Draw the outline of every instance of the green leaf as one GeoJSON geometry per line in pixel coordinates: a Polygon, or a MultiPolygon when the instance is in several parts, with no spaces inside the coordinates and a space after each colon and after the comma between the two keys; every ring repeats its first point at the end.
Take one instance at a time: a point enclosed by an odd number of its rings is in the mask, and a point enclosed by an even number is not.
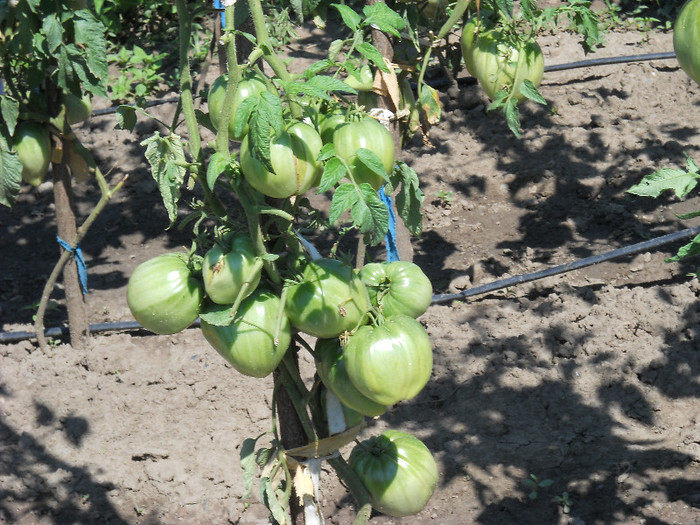
{"type": "Polygon", "coordinates": [[[384,2],[378,2],[372,5],[364,5],[363,11],[366,19],[362,22],[363,26],[375,26],[381,31],[392,35],[398,38],[401,36],[401,32],[405,27],[405,23],[401,15],[400,15],[387,6],[384,2]]]}
{"type": "Polygon", "coordinates": [[[87,57],[87,65],[92,75],[90,82],[86,82],[86,88],[92,93],[103,96],[107,96],[104,87],[104,82],[108,77],[108,69],[106,48],[105,29],[102,23],[88,10],[84,10],[74,11],[75,43],[82,48],[81,52],[87,57]]]}
{"type": "Polygon", "coordinates": [[[389,216],[389,211],[386,205],[380,198],[376,190],[369,183],[363,183],[359,185],[360,197],[353,206],[351,210],[351,214],[355,223],[359,228],[361,233],[365,234],[368,238],[370,245],[374,246],[382,242],[388,230],[389,216]]]}
{"type": "Polygon", "coordinates": [[[291,518],[284,509],[288,508],[288,503],[283,496],[284,493],[280,494],[283,501],[280,501],[278,494],[272,481],[268,478],[264,478],[260,481],[262,486],[263,480],[267,480],[264,483],[264,487],[261,486],[264,492],[263,497],[263,501],[270,511],[271,514],[275,521],[280,525],[286,525],[291,523],[291,518]]]}
{"type": "Polygon", "coordinates": [[[256,463],[261,469],[265,467],[273,456],[273,454],[275,451],[273,448],[263,447],[256,452],[255,459],[256,463]]]}
{"type": "Polygon", "coordinates": [[[336,157],[331,157],[325,164],[322,176],[317,193],[317,194],[321,194],[331,189],[346,175],[347,169],[340,159],[336,157]]]}
{"type": "Polygon", "coordinates": [[[235,315],[231,317],[231,305],[222,305],[207,301],[202,308],[200,314],[200,318],[210,324],[216,326],[221,326],[223,327],[231,325],[236,318],[235,315]]]}
{"type": "Polygon", "coordinates": [[[118,124],[121,128],[132,132],[137,122],[136,109],[135,107],[126,105],[120,105],[116,111],[117,120],[118,124]]]}
{"type": "Polygon", "coordinates": [[[384,180],[389,181],[389,176],[386,171],[381,160],[379,158],[373,151],[365,148],[359,148],[356,153],[358,160],[374,173],[382,177],[384,180]]]}
{"type": "Polygon", "coordinates": [[[333,92],[335,91],[353,94],[357,94],[357,91],[341,80],[327,75],[317,75],[310,79],[306,84],[325,91],[328,92],[333,92]]]}
{"type": "Polygon", "coordinates": [[[354,185],[350,183],[347,183],[337,187],[333,195],[329,212],[329,220],[331,224],[335,224],[342,214],[353,207],[359,199],[359,196],[354,185]]]}
{"type": "Polygon", "coordinates": [[[63,39],[63,27],[56,14],[54,13],[50,13],[44,19],[42,25],[42,31],[46,37],[46,42],[50,53],[54,54],[57,49],[61,44],[63,39]]]}
{"type": "Polygon", "coordinates": [[[251,116],[256,110],[260,98],[252,96],[244,99],[239,105],[234,115],[234,135],[241,138],[244,134],[245,127],[247,126],[251,116]]]}
{"type": "Polygon", "coordinates": [[[180,195],[180,190],[186,174],[184,149],[181,138],[173,133],[166,137],[162,137],[157,130],[153,136],[143,141],[141,145],[146,147],[145,155],[151,167],[152,174],[158,185],[171,225],[175,222],[177,215],[177,205],[180,195]]]}
{"type": "Polygon", "coordinates": [[[231,170],[231,158],[219,152],[215,152],[210,158],[207,168],[206,179],[207,185],[211,191],[213,190],[217,179],[223,173],[231,170]]]}
{"type": "Polygon", "coordinates": [[[17,154],[3,149],[0,153],[0,204],[10,207],[13,206],[19,193],[22,179],[22,166],[17,154]]]}
{"type": "Polygon", "coordinates": [[[19,112],[19,102],[8,95],[0,95],[0,114],[7,128],[9,135],[13,135],[14,133],[18,118],[19,112]]]}
{"type": "Polygon", "coordinates": [[[442,113],[442,108],[437,90],[427,84],[423,84],[420,91],[420,108],[426,122],[431,125],[435,125],[440,121],[442,113]]]}
{"type": "Polygon", "coordinates": [[[338,66],[334,60],[327,59],[323,59],[311,65],[304,71],[303,75],[307,80],[333,67],[338,66]]]}
{"type": "Polygon", "coordinates": [[[521,129],[520,124],[519,113],[517,105],[517,100],[511,97],[506,103],[504,110],[505,115],[508,126],[513,133],[516,137],[520,137],[520,131],[521,129]]]}
{"type": "Polygon", "coordinates": [[[320,161],[319,162],[327,160],[335,156],[335,150],[333,142],[326,144],[324,144],[316,160],[320,161]]]}
{"type": "Polygon", "coordinates": [[[243,471],[244,494],[241,496],[243,499],[247,498],[251,495],[256,472],[255,447],[257,442],[257,438],[246,438],[241,445],[240,456],[240,464],[243,471]]]}
{"type": "Polygon", "coordinates": [[[503,15],[508,18],[513,18],[513,0],[494,0],[496,5],[503,15]]]}
{"type": "Polygon", "coordinates": [[[696,211],[685,214],[682,214],[676,215],[679,219],[683,220],[687,220],[695,218],[700,216],[700,209],[696,211]]]}
{"type": "Polygon", "coordinates": [[[665,262],[675,262],[685,258],[700,255],[700,235],[698,235],[689,243],[680,248],[675,256],[666,259],[665,262]]]}
{"type": "Polygon", "coordinates": [[[331,6],[336,8],[339,12],[344,23],[348,27],[354,32],[359,28],[360,23],[363,19],[353,9],[345,5],[341,4],[331,4],[331,6]]]}
{"type": "Polygon", "coordinates": [[[520,86],[520,91],[525,97],[538,103],[546,106],[546,101],[532,81],[528,79],[524,79],[520,86]]]}
{"type": "Polygon", "coordinates": [[[362,42],[356,47],[357,51],[370,61],[376,66],[384,72],[389,73],[389,70],[383,57],[377,48],[368,42],[362,42]]]}
{"type": "Polygon", "coordinates": [[[417,173],[412,168],[400,160],[392,175],[392,179],[394,187],[399,187],[398,183],[400,182],[400,188],[395,200],[397,211],[409,231],[416,236],[420,236],[422,232],[422,207],[425,196],[419,186],[419,179],[417,173]]]}
{"type": "Polygon", "coordinates": [[[678,198],[683,199],[688,193],[694,189],[697,184],[700,177],[697,173],[690,173],[680,169],[664,168],[645,176],[640,183],[633,186],[626,191],[629,193],[641,196],[657,197],[667,190],[673,190],[678,198]]]}
{"type": "Polygon", "coordinates": [[[698,167],[697,165],[691,157],[686,153],[684,153],[686,157],[686,170],[690,173],[697,174],[698,172],[698,167]]]}

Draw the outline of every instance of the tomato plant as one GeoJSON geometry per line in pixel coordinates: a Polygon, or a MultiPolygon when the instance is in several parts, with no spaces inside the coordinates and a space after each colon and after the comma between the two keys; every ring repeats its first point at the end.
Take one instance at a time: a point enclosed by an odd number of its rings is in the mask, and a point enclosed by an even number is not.
{"type": "Polygon", "coordinates": [[[700,1],[696,0],[688,0],[683,6],[674,24],[673,33],[673,44],[677,59],[681,67],[691,79],[700,84],[700,1]]]}
{"type": "Polygon", "coordinates": [[[362,268],[359,274],[360,278],[367,288],[373,306],[380,308],[383,315],[389,317],[399,314],[404,314],[416,318],[423,314],[431,303],[433,290],[430,281],[417,264],[406,261],[395,261],[388,263],[369,263],[362,268]]]}
{"type": "Polygon", "coordinates": [[[313,127],[303,122],[295,122],[269,144],[271,170],[267,169],[263,162],[256,158],[251,150],[248,138],[244,137],[241,146],[241,169],[246,179],[252,187],[269,197],[278,198],[285,198],[295,195],[300,195],[318,183],[322,168],[317,159],[322,147],[321,137],[313,127]]]}
{"type": "Polygon", "coordinates": [[[157,334],[173,334],[185,329],[198,317],[203,297],[203,287],[190,268],[184,255],[176,253],[170,253],[157,256],[139,265],[130,276],[127,288],[127,303],[135,319],[145,328],[157,334]]]}
{"type": "Polygon", "coordinates": [[[286,302],[286,311],[293,326],[302,331],[316,337],[323,338],[337,337],[347,331],[352,331],[365,322],[370,305],[368,294],[364,284],[350,266],[334,259],[319,259],[308,263],[303,271],[301,281],[289,287],[286,302]]]}
{"type": "Polygon", "coordinates": [[[364,415],[372,417],[379,416],[386,412],[387,407],[373,401],[360,392],[352,383],[348,375],[342,348],[338,339],[318,339],[315,348],[315,362],[317,371],[324,385],[337,396],[343,404],[364,415]]]}
{"type": "Polygon", "coordinates": [[[218,326],[202,320],[201,330],[205,338],[220,355],[242,374],[254,377],[264,377],[270,374],[281,361],[291,342],[290,324],[283,312],[283,306],[278,296],[267,290],[258,290],[241,303],[231,324],[226,326],[218,326]]]}
{"type": "Polygon", "coordinates": [[[381,434],[370,438],[357,444],[351,452],[349,461],[351,466],[370,493],[372,506],[379,511],[392,516],[401,517],[418,513],[424,508],[436,488],[438,479],[438,469],[432,454],[422,441],[407,433],[395,430],[387,430],[381,434]]]}
{"type": "Polygon", "coordinates": [[[418,321],[406,315],[395,315],[376,326],[369,325],[361,326],[349,339],[343,350],[348,376],[355,387],[367,397],[377,403],[389,406],[403,400],[413,399],[427,383],[432,371],[432,349],[429,337],[418,321]]]}
{"type": "Polygon", "coordinates": [[[44,126],[36,122],[26,121],[19,124],[15,131],[14,139],[18,157],[22,165],[22,170],[21,174],[24,181],[34,186],[38,186],[43,180],[47,172],[51,157],[51,141],[48,132],[44,126]]]}
{"type": "Polygon", "coordinates": [[[233,234],[227,236],[207,251],[202,262],[202,274],[206,293],[210,300],[219,304],[233,304],[236,300],[244,285],[248,286],[247,291],[241,299],[245,298],[254,291],[260,280],[261,265],[257,264],[255,250],[252,242],[247,234],[233,234]]]}

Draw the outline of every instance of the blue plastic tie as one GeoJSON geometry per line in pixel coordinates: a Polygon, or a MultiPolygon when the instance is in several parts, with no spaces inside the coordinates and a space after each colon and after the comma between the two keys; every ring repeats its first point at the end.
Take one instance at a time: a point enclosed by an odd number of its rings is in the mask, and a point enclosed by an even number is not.
{"type": "Polygon", "coordinates": [[[82,292],[84,295],[88,293],[87,280],[87,268],[82,253],[81,249],[79,244],[74,248],[68,243],[62,239],[57,235],[57,240],[61,247],[74,255],[78,270],[79,281],[81,286],[82,292]]]}
{"type": "Polygon", "coordinates": [[[381,199],[387,207],[389,213],[388,230],[385,238],[385,242],[387,253],[387,262],[399,261],[400,257],[396,243],[396,219],[393,211],[392,200],[384,191],[384,186],[382,186],[379,191],[379,195],[381,199]]]}
{"type": "MultiPolygon", "coordinates": [[[[214,0],[214,5],[215,9],[220,10],[221,10],[225,9],[220,0],[214,0]]],[[[221,25],[222,29],[225,28],[225,12],[221,11],[220,14],[221,21],[221,25]]]]}

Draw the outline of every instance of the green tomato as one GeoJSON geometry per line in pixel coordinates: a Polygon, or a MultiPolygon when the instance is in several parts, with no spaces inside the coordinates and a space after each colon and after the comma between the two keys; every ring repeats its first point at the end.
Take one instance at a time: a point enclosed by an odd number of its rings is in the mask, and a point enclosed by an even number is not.
{"type": "Polygon", "coordinates": [[[319,127],[319,131],[323,144],[326,144],[332,142],[335,131],[338,127],[346,123],[346,117],[344,112],[340,111],[334,111],[321,117],[319,127]]]}
{"type": "Polygon", "coordinates": [[[272,140],[270,144],[270,158],[273,171],[268,171],[263,163],[253,156],[250,149],[248,136],[244,137],[240,150],[241,171],[250,185],[265,195],[274,198],[285,198],[295,195],[299,195],[318,184],[324,166],[316,160],[323,145],[321,138],[317,131],[311,126],[302,122],[296,122],[290,126],[277,138],[272,140]]]}
{"type": "Polygon", "coordinates": [[[13,139],[15,148],[22,166],[22,179],[26,182],[34,186],[39,186],[47,173],[51,157],[51,142],[49,134],[46,128],[37,122],[25,121],[20,123],[16,126],[13,139]]]}
{"type": "Polygon", "coordinates": [[[372,90],[374,83],[374,74],[371,68],[368,64],[365,64],[356,69],[344,79],[345,83],[355,90],[363,92],[370,91],[372,90]]]}
{"type": "Polygon", "coordinates": [[[291,342],[291,331],[289,321],[284,313],[280,298],[268,291],[258,290],[242,302],[231,325],[227,326],[215,326],[202,320],[201,329],[204,337],[220,355],[242,374],[259,378],[266,377],[278,366],[291,342]],[[281,315],[281,322],[278,329],[278,320],[281,315]]]}
{"type": "Polygon", "coordinates": [[[388,406],[415,397],[427,383],[432,371],[432,350],[429,337],[422,325],[410,316],[404,315],[398,315],[388,318],[378,326],[361,326],[349,339],[343,350],[347,373],[354,386],[367,397],[377,403],[388,406]]]}
{"type": "Polygon", "coordinates": [[[145,328],[157,334],[172,334],[181,331],[187,327],[198,317],[203,296],[202,284],[193,275],[188,265],[184,254],[169,253],[157,256],[139,265],[132,274],[129,280],[127,290],[127,303],[135,319],[145,328]]]}
{"type": "MultiPolygon", "coordinates": [[[[246,125],[242,135],[236,135],[234,127],[236,113],[241,103],[249,97],[258,96],[263,92],[268,90],[266,83],[255,75],[250,74],[239,81],[236,92],[234,96],[232,112],[229,121],[229,138],[233,140],[240,141],[247,135],[249,127],[246,125]]],[[[228,80],[227,75],[222,75],[213,82],[208,93],[208,107],[211,120],[216,129],[219,129],[218,122],[221,117],[228,80]]]]}
{"type": "Polygon", "coordinates": [[[315,361],[317,372],[323,384],[346,406],[366,416],[373,417],[379,416],[385,413],[387,407],[373,401],[362,394],[353,384],[348,375],[343,354],[343,350],[337,337],[333,339],[318,339],[315,346],[315,361]]]}
{"type": "Polygon", "coordinates": [[[696,82],[700,84],[700,0],[689,0],[683,6],[674,24],[673,39],[674,48],[678,62],[687,75],[696,82]]]}
{"type": "Polygon", "coordinates": [[[63,95],[63,103],[66,109],[66,120],[69,125],[73,125],[85,121],[91,116],[92,110],[92,104],[90,95],[87,93],[80,98],[70,92],[63,95]]]}
{"type": "Polygon", "coordinates": [[[286,310],[292,324],[301,331],[319,338],[335,338],[365,322],[366,315],[370,307],[369,298],[365,287],[351,266],[334,259],[319,259],[308,263],[303,270],[301,281],[289,287],[286,302],[286,310]]]}
{"type": "Polygon", "coordinates": [[[336,155],[348,165],[354,178],[357,183],[368,183],[377,190],[383,185],[384,179],[372,171],[357,159],[357,150],[364,147],[377,155],[387,173],[391,173],[394,167],[395,153],[394,141],[391,132],[375,119],[371,118],[366,118],[360,121],[350,122],[338,127],[333,134],[333,140],[336,155]]]}
{"type": "Polygon", "coordinates": [[[260,267],[253,273],[256,260],[255,247],[247,234],[235,234],[223,240],[223,246],[217,243],[205,254],[202,266],[202,272],[205,290],[211,301],[218,304],[233,304],[245,282],[249,283],[248,291],[244,298],[251,294],[259,284],[260,278],[260,267]]]}
{"type": "Polygon", "coordinates": [[[364,266],[358,274],[367,288],[373,306],[380,308],[383,314],[388,317],[399,314],[404,314],[416,318],[425,313],[432,300],[433,289],[430,281],[418,265],[407,261],[396,261],[388,263],[371,263],[364,266]]]}
{"type": "Polygon", "coordinates": [[[465,24],[462,31],[460,40],[461,44],[462,53],[465,64],[467,70],[472,76],[476,76],[472,51],[474,47],[474,42],[478,34],[483,28],[479,18],[475,16],[469,19],[465,24]]]}
{"type": "Polygon", "coordinates": [[[370,494],[372,507],[378,511],[391,516],[400,517],[416,514],[424,508],[437,486],[438,476],[437,465],[431,453],[424,443],[412,435],[396,430],[388,430],[381,434],[363,441],[354,447],[349,458],[349,463],[370,494]]]}
{"type": "Polygon", "coordinates": [[[504,90],[510,93],[519,101],[526,97],[521,93],[520,87],[525,79],[530,80],[537,88],[541,83],[544,72],[544,61],[542,52],[536,41],[519,41],[515,43],[509,41],[504,33],[500,29],[481,30],[470,40],[469,28],[466,33],[463,30],[462,41],[462,49],[465,63],[489,97],[493,99],[498,91],[504,90]]]}

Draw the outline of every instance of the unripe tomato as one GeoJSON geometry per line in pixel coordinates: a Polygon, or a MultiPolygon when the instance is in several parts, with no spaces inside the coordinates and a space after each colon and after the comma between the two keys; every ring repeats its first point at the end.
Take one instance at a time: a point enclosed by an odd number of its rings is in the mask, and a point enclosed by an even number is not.
{"type": "Polygon", "coordinates": [[[243,374],[254,377],[265,377],[271,373],[281,361],[291,342],[291,332],[290,325],[279,298],[270,291],[258,290],[242,302],[236,313],[236,318],[230,326],[218,326],[212,325],[203,320],[201,326],[202,333],[211,346],[238,371],[243,374]],[[281,314],[281,322],[278,330],[278,319],[281,314]]]}
{"type": "Polygon", "coordinates": [[[198,317],[203,296],[202,284],[193,275],[187,264],[184,254],[169,253],[157,256],[139,265],[131,275],[127,289],[127,303],[135,319],[145,328],[157,334],[173,334],[185,329],[198,317]]]}
{"type": "Polygon", "coordinates": [[[467,28],[462,34],[462,49],[465,63],[489,97],[493,99],[498,91],[503,90],[514,94],[515,98],[519,101],[525,98],[519,89],[524,79],[530,80],[537,88],[540,84],[544,73],[544,59],[540,46],[534,41],[519,41],[515,43],[509,41],[500,29],[481,30],[474,36],[468,23],[467,28]]]}
{"type": "Polygon", "coordinates": [[[346,123],[346,117],[343,111],[334,111],[321,117],[319,127],[319,132],[324,145],[333,141],[333,136],[337,128],[346,123]]]}
{"type": "Polygon", "coordinates": [[[22,166],[22,177],[24,181],[34,186],[39,186],[43,180],[47,172],[51,157],[51,142],[49,134],[45,127],[36,122],[26,121],[20,123],[16,126],[13,139],[15,148],[22,166]]]}
{"type": "Polygon", "coordinates": [[[689,0],[683,6],[674,24],[673,40],[674,48],[678,62],[687,75],[696,82],[700,84],[700,0],[689,0]]]}
{"type": "Polygon", "coordinates": [[[295,195],[300,195],[318,183],[323,167],[317,160],[318,155],[323,145],[321,138],[317,131],[311,126],[302,122],[296,122],[270,143],[270,158],[273,171],[268,171],[263,163],[252,156],[250,149],[248,136],[244,137],[241,145],[240,152],[241,171],[251,186],[265,195],[274,198],[285,198],[295,195]]]}
{"type": "Polygon", "coordinates": [[[245,282],[250,281],[246,297],[252,293],[258,285],[260,280],[260,269],[258,268],[255,274],[252,273],[256,258],[255,247],[247,234],[234,234],[223,240],[221,244],[216,244],[205,254],[202,265],[202,273],[206,295],[216,304],[233,304],[245,282]]]}
{"type": "MultiPolygon", "coordinates": [[[[268,90],[267,85],[259,78],[254,75],[248,75],[240,80],[234,97],[232,113],[229,120],[229,138],[232,140],[241,141],[248,132],[248,126],[246,125],[242,135],[237,136],[234,132],[234,125],[236,112],[243,100],[253,96],[258,96],[263,92],[268,90]]],[[[218,122],[221,117],[227,84],[228,80],[226,75],[222,75],[213,82],[208,93],[208,108],[212,123],[218,130],[218,122]]]]}
{"type": "Polygon", "coordinates": [[[318,339],[315,346],[315,362],[318,375],[325,386],[345,405],[365,416],[374,417],[384,414],[387,407],[373,401],[362,394],[352,383],[348,375],[343,354],[343,350],[337,337],[333,339],[318,339]]]}
{"type": "Polygon", "coordinates": [[[410,399],[416,396],[428,382],[432,371],[432,349],[429,337],[422,325],[413,318],[406,315],[396,315],[387,319],[377,326],[366,325],[359,328],[349,339],[343,350],[347,373],[354,386],[364,395],[375,402],[383,405],[390,406],[400,401],[410,399]]]}
{"type": "Polygon", "coordinates": [[[437,486],[438,476],[437,465],[430,451],[421,440],[407,433],[395,430],[388,430],[381,434],[361,442],[354,447],[350,455],[349,463],[370,494],[372,507],[378,511],[391,516],[400,517],[416,514],[424,508],[437,486]]]}
{"type": "Polygon", "coordinates": [[[432,286],[430,281],[418,265],[407,261],[396,261],[388,263],[369,263],[361,269],[359,276],[367,288],[373,306],[380,308],[383,314],[388,317],[399,314],[404,314],[416,318],[426,311],[432,300],[432,286]]]}
{"type": "Polygon", "coordinates": [[[352,74],[348,74],[347,78],[344,79],[345,83],[354,89],[363,92],[372,90],[374,82],[374,73],[369,65],[365,64],[355,70],[352,74]]]}
{"type": "Polygon", "coordinates": [[[358,149],[365,148],[375,153],[382,163],[386,172],[390,174],[393,170],[395,157],[395,147],[391,132],[375,119],[367,118],[359,121],[348,122],[338,127],[333,134],[333,140],[336,155],[347,163],[357,183],[368,183],[378,190],[384,182],[383,178],[372,171],[362,163],[358,161],[356,153],[358,149]]]}
{"type": "Polygon", "coordinates": [[[85,121],[91,116],[92,110],[92,104],[90,95],[86,93],[81,99],[71,93],[67,93],[63,95],[63,103],[66,109],[66,119],[69,125],[73,125],[85,121]]]}
{"type": "Polygon", "coordinates": [[[330,338],[337,337],[347,331],[354,330],[364,319],[370,307],[369,298],[365,287],[351,266],[334,259],[320,259],[308,263],[302,273],[301,281],[289,287],[286,302],[286,310],[292,324],[301,331],[319,338],[330,338]]]}

